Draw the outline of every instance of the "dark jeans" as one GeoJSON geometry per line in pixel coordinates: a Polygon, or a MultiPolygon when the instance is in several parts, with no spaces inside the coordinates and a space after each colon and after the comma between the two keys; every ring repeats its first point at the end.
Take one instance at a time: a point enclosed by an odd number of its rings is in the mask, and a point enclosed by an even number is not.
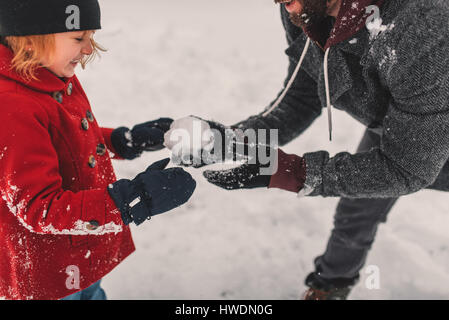
{"type": "MultiPolygon", "coordinates": [[[[386,222],[386,218],[389,212],[398,198],[367,199],[363,198],[357,199],[341,198],[338,204],[334,220],[334,226],[325,253],[315,260],[315,266],[317,271],[322,278],[327,279],[345,278],[350,279],[358,277],[359,271],[363,268],[369,251],[374,241],[379,224],[386,222]]],[[[369,151],[372,147],[380,145],[380,136],[371,131],[367,130],[364,135],[358,147],[358,152],[369,151]]]]}
{"type": "Polygon", "coordinates": [[[100,284],[101,284],[101,280],[98,281],[87,288],[61,299],[62,300],[107,300],[106,295],[104,291],[101,287],[100,284]]]}

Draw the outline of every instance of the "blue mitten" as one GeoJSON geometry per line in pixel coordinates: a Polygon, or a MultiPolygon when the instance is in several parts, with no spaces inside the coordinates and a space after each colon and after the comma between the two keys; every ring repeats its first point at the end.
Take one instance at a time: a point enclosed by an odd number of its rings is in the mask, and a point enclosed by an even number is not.
{"type": "Polygon", "coordinates": [[[126,225],[133,222],[138,225],[155,215],[163,213],[173,209],[187,202],[193,193],[196,187],[196,183],[189,173],[181,168],[174,168],[164,169],[170,161],[168,158],[154,163],[132,180],[122,179],[109,186],[108,191],[121,213],[122,219],[126,225]]]}
{"type": "Polygon", "coordinates": [[[164,135],[170,128],[173,119],[167,118],[160,118],[160,119],[139,124],[130,129],[126,127],[121,127],[114,130],[111,135],[111,140],[114,147],[120,156],[125,159],[131,160],[140,156],[145,151],[155,151],[163,149],[164,135]]]}

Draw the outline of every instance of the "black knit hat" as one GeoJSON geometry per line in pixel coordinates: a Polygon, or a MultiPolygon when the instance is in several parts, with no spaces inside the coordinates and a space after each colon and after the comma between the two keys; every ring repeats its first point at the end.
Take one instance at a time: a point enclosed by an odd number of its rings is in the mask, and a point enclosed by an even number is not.
{"type": "Polygon", "coordinates": [[[101,29],[101,25],[100,21],[101,15],[98,0],[0,0],[0,36],[14,36],[37,35],[75,31],[94,30],[101,29]]]}

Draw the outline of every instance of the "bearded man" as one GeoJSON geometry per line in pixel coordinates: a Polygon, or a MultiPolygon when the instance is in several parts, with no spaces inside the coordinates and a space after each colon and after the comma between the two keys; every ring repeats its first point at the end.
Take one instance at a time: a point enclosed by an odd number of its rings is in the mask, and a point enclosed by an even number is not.
{"type": "MultiPolygon", "coordinates": [[[[309,288],[305,295],[305,299],[346,299],[351,289],[357,282],[380,223],[385,222],[387,215],[400,196],[410,194],[426,188],[449,191],[449,40],[449,1],[442,0],[275,0],[281,7],[281,15],[289,46],[286,52],[290,62],[284,88],[276,99],[262,112],[227,128],[216,122],[200,120],[219,132],[253,129],[278,129],[280,146],[287,144],[304,132],[321,113],[322,108],[326,108],[329,121],[329,134],[332,138],[332,107],[345,111],[367,128],[356,153],[341,152],[332,157],[325,151],[305,153],[301,156],[286,154],[278,149],[277,170],[270,175],[260,174],[261,165],[258,161],[225,171],[205,171],[204,175],[209,182],[228,190],[260,187],[279,188],[298,193],[303,196],[341,197],[335,215],[334,226],[325,252],[315,260],[315,271],[307,276],[306,284],[309,288]]],[[[175,121],[172,130],[179,127],[175,121]]]]}

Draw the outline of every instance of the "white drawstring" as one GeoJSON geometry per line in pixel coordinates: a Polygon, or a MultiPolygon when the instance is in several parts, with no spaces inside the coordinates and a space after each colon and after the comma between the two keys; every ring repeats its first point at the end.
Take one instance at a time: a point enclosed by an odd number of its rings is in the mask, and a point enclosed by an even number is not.
{"type": "Polygon", "coordinates": [[[279,97],[275,102],[262,116],[265,117],[270,113],[281,103],[288,91],[292,85],[300,69],[311,42],[310,38],[307,38],[307,40],[301,56],[299,61],[294,71],[294,72],[288,82],[287,86],[279,97]]]}
{"type": "MultiPolygon", "coordinates": [[[[279,97],[267,111],[262,114],[263,117],[265,117],[269,114],[276,108],[277,108],[282,101],[285,97],[288,91],[291,87],[299,71],[309,48],[311,41],[308,37],[299,61],[293,73],[281,95],[279,97]]],[[[329,138],[332,142],[332,106],[330,96],[329,82],[328,69],[328,59],[330,48],[325,51],[324,64],[325,90],[326,90],[326,103],[328,112],[328,116],[329,138]]]]}
{"type": "Polygon", "coordinates": [[[326,97],[326,101],[328,114],[328,118],[329,138],[331,142],[332,140],[332,106],[330,96],[329,82],[328,69],[328,59],[330,48],[328,48],[325,53],[324,62],[324,71],[325,83],[326,97]]]}

